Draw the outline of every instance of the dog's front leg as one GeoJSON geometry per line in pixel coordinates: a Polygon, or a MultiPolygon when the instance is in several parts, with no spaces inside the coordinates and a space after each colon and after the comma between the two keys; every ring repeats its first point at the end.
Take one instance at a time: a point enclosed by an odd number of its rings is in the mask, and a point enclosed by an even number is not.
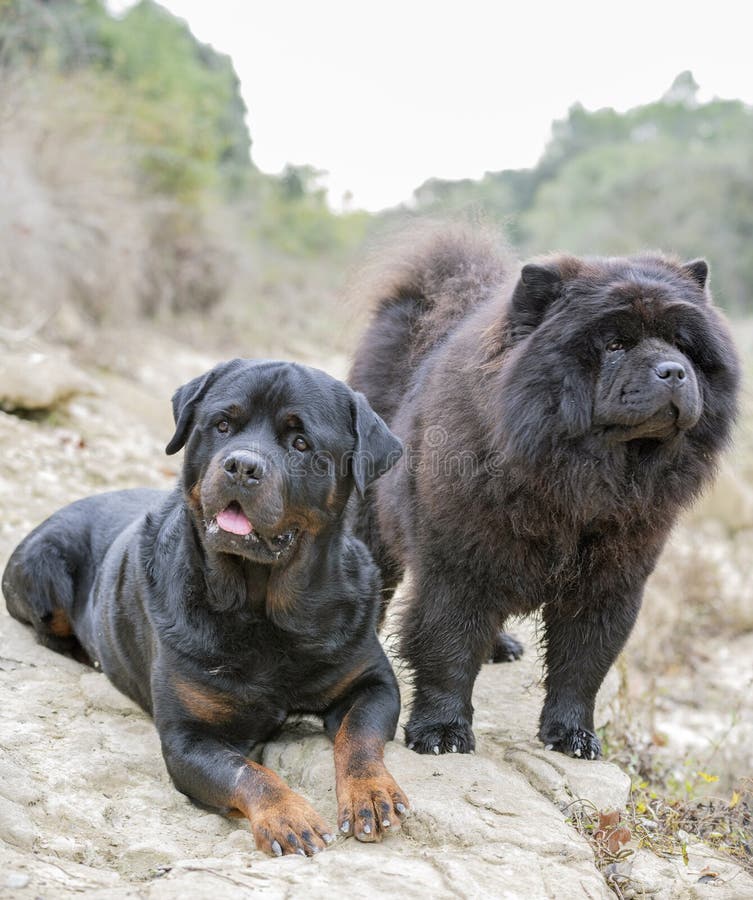
{"type": "Polygon", "coordinates": [[[270,769],[251,761],[222,741],[202,731],[196,723],[186,722],[159,726],[164,758],[169,772],[177,788],[201,804],[226,812],[238,811],[248,818],[258,849],[279,856],[286,854],[314,855],[333,841],[332,830],[303,797],[296,793],[270,769]]]}
{"type": "Polygon", "coordinates": [[[639,610],[641,598],[637,591],[619,596],[598,597],[592,589],[589,595],[584,588],[579,596],[581,605],[574,608],[552,602],[544,606],[543,614],[546,651],[546,696],[540,719],[539,737],[548,748],[586,759],[595,759],[601,755],[601,744],[594,730],[594,708],[597,693],[608,671],[627,640],[639,610]]]}
{"type": "Polygon", "coordinates": [[[372,670],[348,691],[347,696],[336,702],[324,716],[325,726],[334,742],[339,829],[346,835],[352,834],[361,841],[378,841],[391,830],[395,830],[409,807],[408,800],[385,766],[383,758],[385,742],[394,738],[400,707],[399,691],[394,675],[385,658],[377,673],[372,670]]]}

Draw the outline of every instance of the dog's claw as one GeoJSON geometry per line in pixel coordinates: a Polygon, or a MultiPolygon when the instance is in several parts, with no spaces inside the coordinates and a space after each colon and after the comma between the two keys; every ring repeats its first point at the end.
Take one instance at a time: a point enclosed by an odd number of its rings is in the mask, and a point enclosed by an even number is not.
{"type": "Polygon", "coordinates": [[[281,846],[277,840],[274,840],[271,845],[271,848],[274,855],[278,857],[282,856],[282,850],[281,846]]]}
{"type": "Polygon", "coordinates": [[[554,750],[575,758],[580,758],[585,761],[598,759],[601,754],[601,747],[597,736],[589,730],[580,728],[569,729],[564,726],[556,724],[547,726],[539,735],[545,750],[554,750]]]}
{"type": "Polygon", "coordinates": [[[413,724],[409,722],[405,729],[406,733],[405,739],[408,748],[420,753],[439,755],[445,753],[467,753],[474,745],[474,737],[468,721],[462,718],[458,718],[449,722],[413,724]]]}

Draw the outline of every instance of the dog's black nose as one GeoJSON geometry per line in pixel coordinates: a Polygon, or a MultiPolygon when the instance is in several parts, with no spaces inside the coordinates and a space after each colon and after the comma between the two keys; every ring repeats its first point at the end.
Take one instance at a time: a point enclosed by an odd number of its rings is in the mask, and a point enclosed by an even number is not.
{"type": "Polygon", "coordinates": [[[262,479],[265,469],[264,459],[257,453],[247,450],[238,450],[231,453],[224,459],[223,466],[227,475],[233,482],[241,485],[256,484],[262,479]]]}
{"type": "Polygon", "coordinates": [[[684,367],[681,363],[672,361],[663,361],[656,365],[655,370],[657,377],[668,382],[677,383],[684,381],[686,374],[684,367]]]}

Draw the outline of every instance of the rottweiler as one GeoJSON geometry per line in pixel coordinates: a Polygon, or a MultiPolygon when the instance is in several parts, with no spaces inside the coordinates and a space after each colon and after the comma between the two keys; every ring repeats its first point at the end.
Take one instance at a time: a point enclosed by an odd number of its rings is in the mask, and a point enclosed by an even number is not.
{"type": "Polygon", "coordinates": [[[376,635],[381,580],[368,550],[345,526],[344,510],[353,491],[361,494],[401,456],[401,444],[362,396],[324,372],[294,363],[235,359],[221,364],[178,389],[172,398],[176,429],[165,451],[171,455],[186,446],[182,474],[173,491],[125,490],[82,499],[55,513],[20,542],[7,564],[2,585],[10,614],[34,627],[41,644],[89,662],[155,718],[166,766],[177,788],[201,806],[248,818],[258,848],[272,854],[314,854],[333,841],[332,829],[308,803],[270,770],[246,757],[253,746],[270,739],[292,713],[319,716],[334,743],[339,830],[364,841],[377,841],[398,826],[410,803],[383,763],[383,747],[395,734],[400,704],[397,681],[376,635]]]}

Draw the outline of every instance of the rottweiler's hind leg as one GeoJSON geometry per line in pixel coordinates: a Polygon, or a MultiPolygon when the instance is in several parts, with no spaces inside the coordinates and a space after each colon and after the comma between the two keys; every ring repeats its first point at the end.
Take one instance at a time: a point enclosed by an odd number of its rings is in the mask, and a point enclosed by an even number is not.
{"type": "Polygon", "coordinates": [[[2,587],[8,611],[18,621],[33,626],[40,644],[58,652],[72,656],[81,663],[92,664],[74,633],[70,618],[73,601],[73,580],[58,549],[49,542],[36,538],[22,543],[12,555],[3,574],[2,587]]]}

